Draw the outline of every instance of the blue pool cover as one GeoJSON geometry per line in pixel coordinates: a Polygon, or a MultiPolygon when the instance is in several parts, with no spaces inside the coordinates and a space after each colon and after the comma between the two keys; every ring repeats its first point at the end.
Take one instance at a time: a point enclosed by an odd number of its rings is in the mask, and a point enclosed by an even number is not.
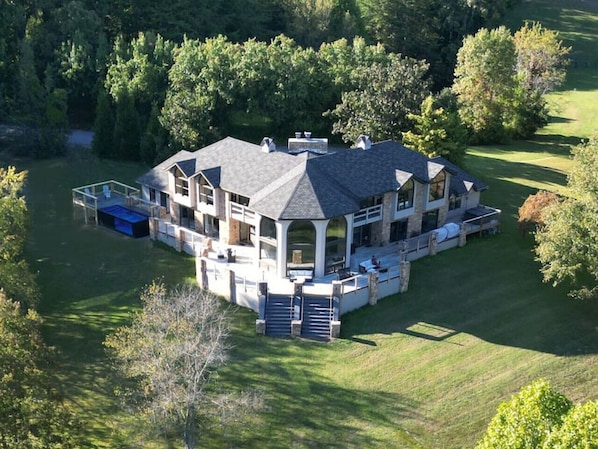
{"type": "Polygon", "coordinates": [[[148,216],[119,205],[113,205],[98,210],[98,216],[99,222],[103,225],[116,230],[127,235],[134,237],[143,237],[149,235],[149,225],[148,216]]]}

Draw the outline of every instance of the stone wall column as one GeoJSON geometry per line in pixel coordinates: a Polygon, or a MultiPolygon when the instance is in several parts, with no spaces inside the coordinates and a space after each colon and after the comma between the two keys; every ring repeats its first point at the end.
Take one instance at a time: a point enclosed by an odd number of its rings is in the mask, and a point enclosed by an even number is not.
{"type": "Polygon", "coordinates": [[[410,262],[405,260],[400,263],[399,268],[399,278],[400,282],[399,293],[403,293],[407,292],[409,287],[410,273],[410,262]]]}
{"type": "Polygon", "coordinates": [[[178,225],[175,229],[175,236],[176,244],[175,248],[178,252],[182,252],[183,242],[183,235],[182,228],[178,225]]]}
{"type": "Polygon", "coordinates": [[[207,265],[206,260],[198,256],[196,259],[196,277],[198,285],[201,289],[208,290],[208,284],[207,265]]]}
{"type": "Polygon", "coordinates": [[[378,298],[378,293],[379,275],[378,271],[372,271],[368,273],[368,303],[371,305],[376,305],[378,298]]]}
{"type": "Polygon", "coordinates": [[[462,223],[461,223],[460,227],[458,245],[460,247],[462,247],[466,245],[467,240],[466,225],[462,223]]]}
{"type": "Polygon", "coordinates": [[[227,268],[225,271],[225,278],[227,283],[228,289],[228,299],[231,303],[236,304],[236,276],[234,271],[227,268]]]}
{"type": "Polygon", "coordinates": [[[429,255],[432,256],[436,255],[438,251],[438,240],[437,242],[438,233],[434,231],[430,233],[429,240],[429,255]]]}
{"type": "Polygon", "coordinates": [[[256,333],[261,335],[265,335],[266,329],[266,307],[267,297],[268,291],[267,282],[258,282],[258,318],[256,321],[256,333]]]}
{"type": "Polygon", "coordinates": [[[148,220],[149,228],[149,236],[151,240],[156,240],[157,238],[158,232],[159,222],[158,218],[152,217],[151,216],[148,220]]]}

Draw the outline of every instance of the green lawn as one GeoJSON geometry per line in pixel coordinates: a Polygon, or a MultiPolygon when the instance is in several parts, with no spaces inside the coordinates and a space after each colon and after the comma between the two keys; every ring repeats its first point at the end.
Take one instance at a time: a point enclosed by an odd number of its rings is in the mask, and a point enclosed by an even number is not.
{"type": "MultiPolygon", "coordinates": [[[[240,309],[235,311],[232,358],[219,375],[222,387],[263,389],[267,408],[247,429],[212,430],[204,436],[205,447],[284,448],[468,448],[474,445],[501,401],[539,377],[549,378],[555,387],[577,403],[598,397],[598,311],[595,304],[574,302],[567,297],[566,290],[543,284],[532,251],[533,238],[518,235],[516,223],[517,209],[528,195],[544,188],[565,194],[570,147],[597,130],[598,70],[571,70],[566,88],[552,95],[553,113],[551,123],[532,140],[508,145],[470,148],[465,166],[490,185],[482,200],[504,211],[500,235],[470,241],[465,248],[448,251],[413,263],[409,292],[343,316],[341,339],[329,344],[267,338],[254,335],[254,313],[240,309]]],[[[146,240],[137,241],[72,219],[71,187],[112,178],[131,184],[145,169],[136,165],[99,162],[80,151],[65,159],[36,162],[19,167],[29,169],[28,195],[32,217],[32,233],[26,252],[32,268],[38,272],[43,296],[40,311],[45,319],[45,339],[61,348],[64,355],[58,368],[71,403],[85,423],[90,443],[106,448],[158,448],[164,443],[142,441],[134,422],[121,410],[112,394],[109,366],[102,345],[105,335],[129,320],[131,311],[137,309],[139,289],[160,276],[169,284],[193,280],[194,260],[146,240]]],[[[596,43],[590,34],[596,15],[581,14],[581,0],[560,2],[562,9],[552,8],[556,1],[522,1],[513,20],[534,19],[534,14],[547,14],[551,26],[573,19],[577,25],[564,27],[567,36],[584,38],[579,50],[590,54],[596,43]]]]}

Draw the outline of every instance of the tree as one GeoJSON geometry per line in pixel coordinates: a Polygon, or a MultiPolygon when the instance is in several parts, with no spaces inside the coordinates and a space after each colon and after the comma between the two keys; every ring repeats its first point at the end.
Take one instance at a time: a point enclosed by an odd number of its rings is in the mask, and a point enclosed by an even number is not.
{"type": "Polygon", "coordinates": [[[502,403],[483,436],[477,444],[476,449],[508,448],[513,449],[593,449],[598,448],[598,401],[590,401],[584,404],[572,405],[571,401],[551,387],[547,380],[541,379],[522,389],[509,400],[502,403]]]}
{"type": "Polygon", "coordinates": [[[559,196],[552,192],[544,191],[540,191],[535,194],[528,196],[518,211],[519,216],[518,221],[520,230],[524,236],[528,232],[538,228],[543,228],[545,224],[544,215],[545,209],[559,201],[559,196]]]}
{"type": "Polygon", "coordinates": [[[509,136],[507,124],[511,119],[510,114],[512,110],[515,90],[517,85],[514,69],[516,58],[515,47],[510,33],[504,26],[490,31],[482,29],[473,36],[466,37],[457,55],[457,64],[455,68],[455,80],[452,88],[458,97],[460,115],[463,122],[470,130],[472,134],[472,141],[476,143],[492,143],[505,141],[509,136]]]}
{"type": "Polygon", "coordinates": [[[573,166],[568,181],[571,197],[546,209],[544,216],[545,226],[536,232],[536,246],[535,250],[545,282],[550,282],[554,285],[569,282],[572,288],[570,294],[573,298],[594,298],[598,292],[598,137],[593,137],[588,141],[579,145],[573,149],[573,166]]]}
{"type": "Polygon", "coordinates": [[[220,135],[213,125],[225,121],[227,108],[237,97],[239,90],[237,71],[240,59],[240,46],[229,42],[226,37],[220,36],[202,42],[186,39],[178,50],[175,62],[169,72],[170,85],[162,111],[160,122],[169,132],[174,141],[186,147],[197,147],[216,140],[220,135]]]}
{"type": "Polygon", "coordinates": [[[571,407],[571,402],[564,396],[551,388],[546,380],[541,379],[524,388],[509,400],[501,404],[483,436],[476,446],[476,449],[508,448],[513,449],[534,449],[541,448],[550,431],[561,426],[564,417],[571,407]]]}
{"type": "Polygon", "coordinates": [[[527,92],[536,92],[543,95],[552,91],[565,81],[566,73],[566,68],[569,62],[567,57],[572,47],[563,47],[562,42],[558,38],[558,32],[543,28],[540,23],[527,23],[515,33],[513,39],[515,46],[517,58],[516,63],[516,70],[520,78],[520,83],[527,92]]]}
{"type": "Polygon", "coordinates": [[[114,357],[116,367],[125,377],[134,380],[136,385],[128,397],[130,403],[138,407],[140,414],[156,427],[165,430],[176,430],[182,436],[186,449],[195,448],[198,431],[212,421],[219,412],[225,409],[236,414],[256,407],[259,402],[253,395],[235,396],[229,393],[220,393],[213,387],[215,370],[227,360],[228,350],[227,338],[229,333],[228,314],[221,306],[218,298],[207,291],[188,286],[178,287],[169,292],[162,283],[154,283],[145,289],[141,296],[143,308],[134,318],[130,326],[119,328],[117,332],[107,338],[105,343],[114,357]]]}
{"type": "Polygon", "coordinates": [[[516,69],[518,83],[518,87],[515,92],[515,99],[513,116],[511,126],[513,136],[519,138],[530,138],[536,130],[546,125],[548,121],[548,109],[545,95],[553,90],[564,82],[566,74],[567,58],[570,48],[562,46],[562,42],[558,40],[558,33],[544,28],[538,23],[526,24],[513,36],[516,52],[516,69]]]}
{"type": "MultiPolygon", "coordinates": [[[[421,103],[421,114],[409,114],[408,116],[415,124],[413,129],[403,134],[403,143],[413,149],[429,157],[441,156],[457,165],[462,164],[465,153],[467,138],[467,133],[459,117],[456,106],[444,108],[441,104],[442,98],[430,95],[421,103]]],[[[446,89],[444,95],[451,95],[446,89]]]]}
{"type": "Polygon", "coordinates": [[[94,124],[94,131],[92,144],[92,148],[95,154],[101,157],[114,157],[114,113],[110,97],[104,89],[101,89],[98,96],[96,111],[96,116],[94,124]]]}
{"type": "Polygon", "coordinates": [[[4,449],[73,449],[82,447],[80,438],[81,424],[64,404],[58,386],[61,382],[50,375],[51,364],[55,357],[54,351],[43,343],[39,329],[41,320],[38,314],[32,310],[22,313],[19,303],[7,299],[4,292],[0,290],[0,446],[4,449]]]}
{"type": "Polygon", "coordinates": [[[544,446],[545,449],[594,449],[598,447],[598,401],[590,401],[584,404],[576,404],[565,417],[561,426],[550,434],[546,440],[544,446]]]}
{"type": "Polygon", "coordinates": [[[0,168],[0,286],[9,297],[29,307],[34,306],[39,298],[39,292],[33,275],[23,257],[23,253],[28,225],[27,205],[23,194],[26,177],[26,172],[18,172],[14,167],[0,168]]]}
{"type": "Polygon", "coordinates": [[[340,134],[345,142],[354,142],[360,134],[367,134],[376,140],[393,139],[400,140],[403,133],[411,128],[411,121],[408,114],[417,112],[422,101],[429,93],[428,87],[429,83],[425,77],[428,67],[427,63],[408,58],[404,58],[399,55],[389,54],[387,63],[375,63],[366,70],[362,71],[360,77],[357,81],[357,89],[342,93],[341,102],[329,114],[336,120],[333,126],[333,133],[340,134]]]}
{"type": "Polygon", "coordinates": [[[132,94],[125,90],[120,94],[119,99],[116,104],[116,109],[114,129],[114,153],[116,158],[131,161],[137,161],[140,157],[140,152],[141,136],[139,115],[135,107],[135,101],[132,94]]]}

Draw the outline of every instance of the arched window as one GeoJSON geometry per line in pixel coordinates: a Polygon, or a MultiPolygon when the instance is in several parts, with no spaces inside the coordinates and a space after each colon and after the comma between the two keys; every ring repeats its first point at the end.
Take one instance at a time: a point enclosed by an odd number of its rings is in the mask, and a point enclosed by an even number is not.
{"type": "Polygon", "coordinates": [[[287,232],[287,269],[313,269],[315,265],[316,232],[313,223],[308,220],[297,220],[290,225],[287,232]]]}
{"type": "Polygon", "coordinates": [[[397,196],[397,211],[408,209],[413,207],[414,193],[414,183],[413,179],[409,179],[398,191],[397,196]]]}
{"type": "Polygon", "coordinates": [[[346,266],[346,259],[345,261],[346,249],[347,223],[345,217],[342,216],[331,219],[329,222],[326,231],[326,252],[325,257],[326,263],[325,272],[330,273],[346,266]]]}
{"type": "Polygon", "coordinates": [[[429,197],[428,201],[430,202],[438,200],[444,198],[445,190],[445,186],[446,176],[444,171],[439,172],[430,184],[429,189],[429,197]]]}

